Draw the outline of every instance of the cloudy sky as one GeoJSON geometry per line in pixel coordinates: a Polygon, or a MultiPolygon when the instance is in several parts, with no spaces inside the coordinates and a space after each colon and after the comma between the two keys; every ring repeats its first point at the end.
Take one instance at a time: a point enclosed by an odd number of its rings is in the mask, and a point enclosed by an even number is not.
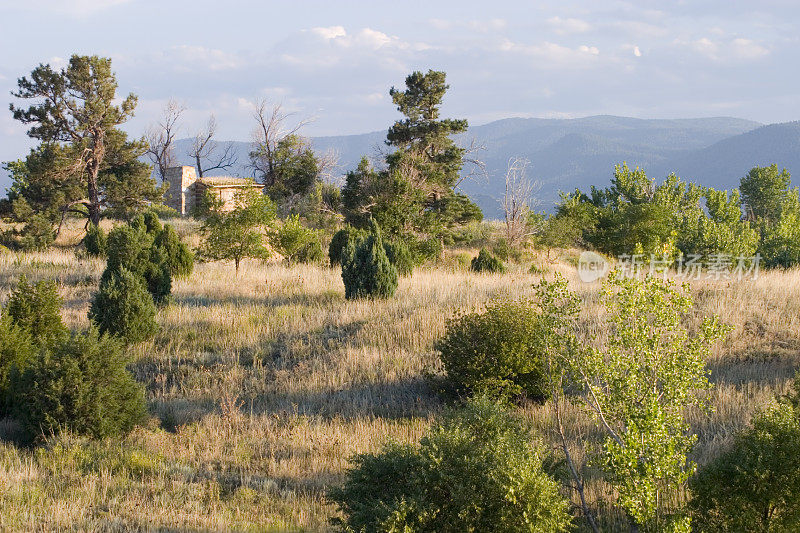
{"type": "MultiPolygon", "coordinates": [[[[315,121],[304,131],[309,135],[351,134],[386,128],[397,115],[387,95],[390,86],[401,85],[407,72],[429,68],[447,71],[450,88],[444,112],[477,124],[508,116],[563,117],[609,114],[654,118],[733,116],[765,122],[779,122],[800,119],[800,9],[796,1],[760,0],[515,1],[335,1],[299,0],[291,1],[113,0],[0,0],[0,100],[6,108],[17,79],[41,62],[59,66],[73,53],[111,56],[121,92],[139,95],[137,117],[125,128],[138,136],[171,96],[188,107],[183,126],[187,137],[214,112],[222,139],[248,140],[252,127],[252,102],[265,97],[315,121]]],[[[0,161],[21,157],[30,145],[21,126],[0,109],[0,161]]]]}

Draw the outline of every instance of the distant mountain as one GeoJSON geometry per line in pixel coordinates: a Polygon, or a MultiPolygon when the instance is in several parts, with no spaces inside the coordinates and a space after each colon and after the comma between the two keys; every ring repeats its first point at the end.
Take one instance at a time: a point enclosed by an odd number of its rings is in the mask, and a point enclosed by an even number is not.
{"type": "Polygon", "coordinates": [[[740,179],[754,166],[764,166],[775,163],[781,168],[786,168],[795,177],[794,186],[800,184],[800,122],[789,122],[764,126],[745,133],[724,139],[705,148],[678,155],[664,162],[662,166],[657,167],[660,174],[673,172],[685,179],[724,189],[738,187],[740,179]]]}
{"type": "MultiPolygon", "coordinates": [[[[541,185],[538,191],[540,208],[550,210],[558,197],[558,192],[608,183],[615,164],[623,161],[657,171],[656,176],[667,175],[663,170],[675,161],[687,161],[696,151],[708,148],[719,142],[759,127],[761,123],[727,117],[675,120],[643,119],[609,116],[594,116],[578,119],[537,119],[509,118],[474,127],[457,139],[460,144],[467,145],[473,141],[485,148],[477,156],[486,163],[488,176],[465,181],[460,187],[479,204],[488,218],[501,216],[498,201],[503,192],[505,171],[511,157],[520,157],[530,160],[529,175],[541,185]]],[[[384,142],[386,130],[358,135],[317,137],[311,139],[315,150],[322,152],[333,150],[339,154],[340,173],[355,168],[363,154],[378,161],[387,148],[384,142]]],[[[232,172],[239,175],[248,175],[246,164],[250,144],[235,142],[240,164],[232,172]]],[[[185,154],[189,140],[180,140],[177,145],[177,154],[185,154]]],[[[181,162],[191,164],[188,158],[181,162]]],[[[703,183],[714,184],[702,178],[703,183]]]]}
{"type": "Polygon", "coordinates": [[[539,196],[541,209],[551,210],[559,191],[570,191],[576,188],[586,189],[592,185],[602,186],[608,183],[615,164],[625,161],[630,165],[639,165],[646,169],[659,168],[672,158],[701,149],[721,140],[757,128],[759,123],[739,119],[723,118],[674,120],[647,120],[608,116],[597,116],[571,120],[545,119],[509,119],[473,128],[469,133],[487,146],[485,159],[491,176],[487,184],[470,183],[463,186],[467,194],[487,196],[495,199],[490,203],[480,205],[488,217],[497,217],[500,213],[497,200],[503,193],[505,171],[510,157],[523,157],[530,161],[529,174],[540,183],[539,196]]]}
{"type": "MultiPolygon", "coordinates": [[[[719,188],[729,188],[738,185],[739,178],[753,166],[774,163],[800,173],[800,122],[764,126],[758,122],[726,117],[670,120],[656,119],[639,119],[611,116],[593,116],[577,119],[510,118],[472,127],[457,138],[464,147],[474,141],[485,148],[477,156],[485,162],[488,176],[465,181],[460,187],[483,209],[486,218],[500,217],[499,198],[503,195],[505,173],[510,157],[521,157],[530,161],[528,174],[540,184],[537,195],[540,201],[539,209],[551,210],[559,192],[607,185],[615,164],[625,161],[631,166],[642,166],[651,176],[661,179],[673,171],[683,178],[719,188]]],[[[385,143],[386,130],[356,135],[317,137],[310,139],[317,152],[336,151],[339,156],[339,175],[354,168],[364,154],[377,162],[387,150],[385,143]]],[[[233,141],[239,163],[231,171],[211,173],[247,176],[252,173],[247,164],[250,143],[233,141]]],[[[181,164],[193,164],[186,154],[191,141],[184,139],[176,142],[176,153],[181,164]]],[[[6,184],[0,175],[0,187],[6,184]]]]}

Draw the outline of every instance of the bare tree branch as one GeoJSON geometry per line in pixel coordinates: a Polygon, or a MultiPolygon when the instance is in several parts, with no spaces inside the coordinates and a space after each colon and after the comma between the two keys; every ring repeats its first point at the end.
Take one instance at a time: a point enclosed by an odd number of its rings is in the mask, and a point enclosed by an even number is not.
{"type": "Polygon", "coordinates": [[[454,187],[458,187],[465,181],[469,181],[479,179],[484,182],[488,183],[489,177],[486,165],[484,161],[478,157],[480,153],[486,151],[486,146],[482,143],[478,143],[476,139],[472,138],[469,145],[463,148],[465,151],[462,159],[468,171],[459,178],[454,187]]]}
{"type": "Polygon", "coordinates": [[[296,134],[304,127],[313,121],[313,118],[301,119],[291,126],[287,126],[287,122],[295,114],[285,112],[280,103],[269,106],[268,100],[261,100],[257,103],[254,115],[257,125],[253,133],[253,145],[250,155],[250,167],[261,180],[263,184],[269,186],[274,184],[276,172],[275,152],[279,143],[288,137],[296,134]]]}
{"type": "Polygon", "coordinates": [[[319,175],[320,179],[330,183],[334,183],[342,179],[341,174],[336,173],[336,170],[340,168],[340,154],[336,151],[331,149],[317,156],[319,175]]]}
{"type": "Polygon", "coordinates": [[[529,179],[526,173],[529,163],[527,159],[512,157],[509,161],[505,179],[505,192],[501,202],[504,213],[504,220],[506,228],[506,238],[510,244],[520,244],[535,231],[531,232],[528,223],[532,206],[535,202],[534,194],[539,184],[529,179]]]}
{"type": "Polygon", "coordinates": [[[196,134],[189,151],[188,155],[194,159],[198,177],[202,177],[209,171],[222,169],[227,170],[236,165],[238,158],[236,154],[232,143],[226,143],[223,148],[221,153],[219,153],[220,144],[214,139],[216,132],[216,121],[213,113],[209,119],[205,128],[196,134]]]}
{"type": "Polygon", "coordinates": [[[178,131],[178,122],[186,108],[175,100],[170,99],[163,109],[161,120],[157,123],[150,126],[145,135],[148,146],[147,154],[158,174],[159,179],[163,182],[167,168],[174,166],[176,162],[173,143],[178,131]]]}

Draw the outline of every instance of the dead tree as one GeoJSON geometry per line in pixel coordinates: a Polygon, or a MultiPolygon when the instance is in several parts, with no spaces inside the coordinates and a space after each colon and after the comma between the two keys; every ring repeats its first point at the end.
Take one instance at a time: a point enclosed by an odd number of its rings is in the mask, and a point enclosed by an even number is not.
{"type": "Polygon", "coordinates": [[[194,138],[190,149],[188,155],[195,161],[198,177],[203,177],[205,173],[215,170],[228,170],[237,164],[238,158],[232,143],[227,143],[220,149],[221,144],[215,140],[216,128],[216,121],[214,115],[211,115],[204,130],[198,132],[194,138]]]}
{"type": "Polygon", "coordinates": [[[480,153],[486,151],[486,147],[484,143],[479,143],[475,138],[471,138],[469,145],[463,147],[464,151],[462,159],[464,165],[467,171],[463,173],[453,187],[457,188],[465,181],[480,181],[488,183],[489,177],[485,161],[479,157],[480,153]]]}
{"type": "Polygon", "coordinates": [[[263,184],[269,186],[275,183],[277,171],[277,164],[276,153],[279,143],[288,137],[295,135],[305,126],[314,120],[312,119],[303,119],[290,126],[286,124],[294,114],[283,111],[281,103],[270,106],[266,100],[261,100],[257,105],[253,116],[258,124],[253,133],[253,146],[250,154],[250,166],[263,184]]]}
{"type": "Polygon", "coordinates": [[[529,225],[529,217],[535,199],[534,194],[537,188],[537,183],[529,179],[526,173],[529,161],[521,158],[510,158],[505,178],[505,192],[501,202],[504,213],[504,221],[507,241],[512,245],[522,244],[529,236],[535,233],[529,225]]]}
{"type": "Polygon", "coordinates": [[[146,140],[148,144],[148,149],[146,153],[153,164],[159,178],[163,182],[167,169],[176,165],[176,160],[174,150],[174,141],[178,131],[178,122],[186,108],[171,98],[164,107],[161,120],[157,123],[150,126],[146,133],[146,140]]]}

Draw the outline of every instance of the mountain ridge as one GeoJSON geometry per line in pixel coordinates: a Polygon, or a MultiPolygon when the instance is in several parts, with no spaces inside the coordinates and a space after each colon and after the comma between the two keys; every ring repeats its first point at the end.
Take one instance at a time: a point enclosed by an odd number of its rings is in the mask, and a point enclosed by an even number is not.
{"type": "MultiPolygon", "coordinates": [[[[538,208],[551,212],[560,191],[584,190],[593,185],[604,187],[608,185],[615,165],[623,162],[644,168],[650,176],[660,180],[673,172],[684,179],[717,188],[737,187],[740,178],[753,166],[776,163],[792,172],[800,172],[800,121],[768,124],[732,117],[718,117],[675,119],[651,119],[604,115],[593,116],[566,119],[510,117],[471,127],[467,132],[455,138],[460,145],[467,146],[473,142],[486,148],[476,155],[486,164],[487,174],[484,178],[465,180],[459,188],[479,204],[487,218],[497,218],[501,215],[499,200],[503,193],[505,172],[510,158],[517,157],[529,160],[528,174],[538,185],[538,208]]],[[[339,177],[355,167],[365,154],[378,164],[389,148],[385,143],[387,129],[358,134],[309,137],[312,147],[321,154],[334,149],[339,155],[339,177]]],[[[238,164],[229,171],[212,172],[208,175],[230,174],[246,176],[252,173],[247,164],[251,143],[240,141],[223,141],[233,145],[238,157],[238,164]]],[[[180,164],[193,164],[187,153],[190,139],[180,139],[175,143],[180,164]]]]}

